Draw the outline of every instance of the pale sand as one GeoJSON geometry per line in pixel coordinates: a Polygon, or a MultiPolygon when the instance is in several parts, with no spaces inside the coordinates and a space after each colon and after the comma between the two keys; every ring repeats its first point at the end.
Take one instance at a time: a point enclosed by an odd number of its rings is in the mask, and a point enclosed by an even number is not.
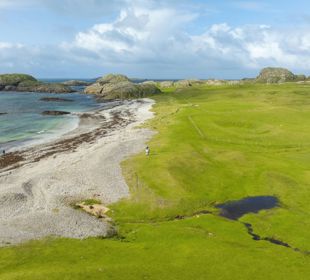
{"type": "MultiPolygon", "coordinates": [[[[26,153],[28,161],[20,167],[6,171],[0,170],[0,245],[14,244],[34,239],[38,239],[49,236],[55,236],[75,238],[85,238],[93,236],[108,236],[113,229],[108,222],[90,215],[80,210],[75,210],[69,204],[73,202],[94,197],[102,201],[105,206],[129,196],[129,190],[123,177],[119,163],[126,158],[142,151],[146,143],[154,133],[149,130],[136,127],[154,115],[150,110],[154,102],[150,98],[137,101],[128,101],[121,105],[108,110],[90,113],[90,117],[83,120],[78,130],[71,132],[76,135],[94,130],[100,126],[100,122],[107,122],[117,113],[122,117],[123,123],[108,127],[108,134],[98,136],[91,142],[79,144],[71,150],[61,151],[42,158],[36,163],[28,159],[33,158],[53,145],[42,145],[34,148],[26,153]]],[[[71,138],[72,134],[63,137],[71,138]]],[[[53,143],[56,148],[58,143],[53,143]]]]}

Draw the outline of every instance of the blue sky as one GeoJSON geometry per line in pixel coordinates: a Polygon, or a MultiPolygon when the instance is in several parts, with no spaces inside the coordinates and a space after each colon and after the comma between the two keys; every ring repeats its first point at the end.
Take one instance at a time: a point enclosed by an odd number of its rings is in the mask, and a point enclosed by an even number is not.
{"type": "Polygon", "coordinates": [[[0,0],[0,73],[22,72],[32,74],[38,77],[86,77],[95,77],[112,72],[122,73],[132,77],[151,78],[238,78],[255,76],[261,68],[268,66],[279,66],[289,68],[295,72],[310,75],[310,2],[305,0],[297,1],[252,1],[234,0],[210,1],[194,0],[190,1],[180,0],[86,0],[0,0]]]}

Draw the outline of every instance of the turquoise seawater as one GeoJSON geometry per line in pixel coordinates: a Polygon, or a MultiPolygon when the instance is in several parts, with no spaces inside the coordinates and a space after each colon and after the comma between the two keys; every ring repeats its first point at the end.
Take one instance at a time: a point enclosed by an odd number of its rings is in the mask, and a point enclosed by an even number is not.
{"type": "Polygon", "coordinates": [[[39,142],[45,139],[54,137],[57,135],[62,134],[77,126],[78,122],[78,117],[73,115],[61,116],[43,116],[41,113],[48,110],[67,111],[74,113],[88,111],[102,106],[92,96],[75,93],[71,94],[56,94],[34,93],[0,92],[0,113],[7,113],[5,114],[0,114],[0,150],[3,149],[9,150],[13,148],[21,147],[28,143],[39,142]],[[40,100],[40,98],[51,97],[63,98],[72,100],[72,102],[48,102],[40,100]]]}

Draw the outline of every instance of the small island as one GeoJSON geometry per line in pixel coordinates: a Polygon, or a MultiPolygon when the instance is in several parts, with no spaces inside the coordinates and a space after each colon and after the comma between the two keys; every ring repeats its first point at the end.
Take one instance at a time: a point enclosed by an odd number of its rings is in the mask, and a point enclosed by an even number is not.
{"type": "Polygon", "coordinates": [[[38,81],[37,79],[30,75],[24,74],[2,74],[0,77],[0,91],[4,91],[27,92],[32,92],[55,93],[70,93],[75,91],[70,87],[60,83],[46,83],[38,81]]]}

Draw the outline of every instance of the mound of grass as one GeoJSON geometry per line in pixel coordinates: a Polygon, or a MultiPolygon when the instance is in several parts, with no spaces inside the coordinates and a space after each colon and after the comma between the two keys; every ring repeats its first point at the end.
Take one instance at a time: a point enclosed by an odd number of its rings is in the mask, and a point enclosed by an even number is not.
{"type": "Polygon", "coordinates": [[[96,199],[85,199],[87,200],[83,200],[81,203],[85,204],[83,205],[88,205],[101,204],[101,201],[96,199]]]}

